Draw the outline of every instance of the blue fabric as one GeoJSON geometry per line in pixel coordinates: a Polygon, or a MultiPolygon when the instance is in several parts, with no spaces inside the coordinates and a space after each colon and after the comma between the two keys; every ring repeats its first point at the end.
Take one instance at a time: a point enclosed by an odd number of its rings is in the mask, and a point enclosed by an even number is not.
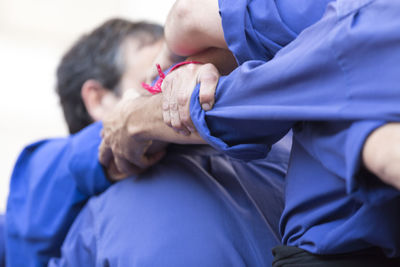
{"type": "Polygon", "coordinates": [[[271,248],[279,243],[280,236],[276,230],[283,205],[283,180],[286,170],[291,142],[289,136],[273,147],[268,159],[246,163],[226,157],[207,146],[170,146],[167,156],[158,164],[135,179],[130,178],[115,184],[99,197],[92,198],[77,219],[71,229],[62,248],[62,258],[52,260],[49,266],[219,266],[270,266],[272,261],[271,248]]]}
{"type": "Polygon", "coordinates": [[[0,215],[0,267],[4,267],[5,265],[5,215],[0,215]]]}
{"type": "Polygon", "coordinates": [[[44,266],[51,257],[60,256],[60,248],[70,226],[89,197],[100,193],[110,186],[97,159],[98,147],[101,141],[100,137],[101,123],[95,123],[76,134],[66,138],[46,140],[35,143],[26,147],[18,158],[12,175],[8,200],[6,218],[7,233],[6,237],[7,251],[7,266],[44,266]]]}
{"type": "MultiPolygon", "coordinates": [[[[399,22],[400,2],[387,0],[371,0],[351,1],[339,0],[329,5],[322,19],[301,32],[298,37],[276,53],[268,63],[262,56],[250,55],[253,59],[244,63],[228,76],[221,78],[217,88],[215,105],[212,111],[204,112],[198,101],[198,86],[191,97],[191,117],[201,136],[216,148],[234,157],[248,160],[265,157],[272,144],[293,127],[294,131],[293,151],[287,177],[286,205],[281,222],[283,244],[300,247],[314,253],[325,254],[342,253],[375,246],[381,247],[388,256],[400,256],[399,207],[399,192],[383,183],[360,167],[360,155],[363,144],[368,135],[387,121],[400,121],[400,109],[398,103],[400,96],[399,83],[400,41],[399,22]]],[[[262,40],[247,30],[248,37],[235,39],[229,46],[237,58],[248,58],[250,52],[243,48],[252,46],[253,39],[262,40]]],[[[237,27],[224,24],[225,36],[234,35],[237,27]]],[[[248,3],[246,11],[251,14],[256,7],[248,3]]],[[[262,27],[260,22],[245,28],[262,27]]],[[[220,13],[224,22],[224,12],[220,13]]]]}
{"type": "Polygon", "coordinates": [[[283,47],[289,43],[304,29],[314,23],[321,18],[325,10],[326,5],[333,0],[296,0],[296,2],[289,0],[236,0],[233,4],[231,0],[219,0],[219,8],[221,16],[225,39],[230,49],[234,54],[239,65],[251,59],[269,60],[283,47]]]}
{"type": "Polygon", "coordinates": [[[400,222],[400,192],[383,183],[376,177],[360,167],[360,156],[365,139],[371,131],[385,123],[378,121],[360,121],[352,123],[348,122],[335,123],[327,122],[303,123],[294,129],[292,156],[286,180],[286,203],[280,226],[284,244],[300,247],[314,253],[323,254],[343,253],[373,247],[380,247],[389,257],[400,256],[400,230],[398,226],[400,222]]]}

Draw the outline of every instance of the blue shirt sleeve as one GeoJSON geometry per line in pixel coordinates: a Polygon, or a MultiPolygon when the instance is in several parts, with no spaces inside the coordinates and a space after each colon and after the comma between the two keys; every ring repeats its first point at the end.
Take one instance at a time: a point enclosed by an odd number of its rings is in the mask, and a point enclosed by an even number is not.
{"type": "Polygon", "coordinates": [[[296,139],[307,152],[327,170],[338,177],[342,177],[345,181],[346,189],[346,193],[364,203],[373,204],[381,203],[399,195],[399,191],[384,183],[374,175],[366,170],[362,163],[362,152],[365,141],[372,132],[386,123],[385,121],[370,121],[364,120],[355,122],[345,122],[333,123],[327,122],[305,123],[301,126],[299,131],[295,131],[296,139]]]}
{"type": "Polygon", "coordinates": [[[289,0],[254,0],[250,1],[246,0],[219,0],[219,9],[222,21],[224,36],[229,48],[234,54],[239,65],[250,59],[268,60],[272,58],[280,49],[295,39],[298,34],[304,29],[319,20],[322,16],[327,4],[333,0],[298,0],[294,3],[289,0]]]}
{"type": "Polygon", "coordinates": [[[106,189],[110,184],[106,178],[102,168],[97,159],[98,147],[101,141],[100,137],[101,123],[96,123],[86,128],[78,133],[67,138],[41,141],[26,147],[21,154],[15,165],[11,180],[6,216],[7,234],[6,240],[7,248],[7,266],[34,266],[47,264],[50,257],[59,255],[61,245],[70,226],[82,207],[90,196],[100,193],[106,189]]]}
{"type": "Polygon", "coordinates": [[[98,122],[70,138],[69,152],[70,156],[68,163],[68,167],[77,185],[79,191],[85,195],[90,196],[96,195],[102,192],[110,186],[110,183],[106,176],[102,166],[98,160],[98,151],[101,141],[100,133],[102,128],[102,123],[98,122]]]}
{"type": "Polygon", "coordinates": [[[235,157],[248,159],[266,156],[263,152],[298,121],[312,121],[325,120],[329,121],[370,120],[400,121],[400,111],[398,104],[400,92],[397,88],[400,81],[398,62],[400,62],[400,52],[397,16],[400,6],[397,2],[365,0],[356,2],[340,1],[329,5],[327,11],[322,19],[302,32],[296,39],[277,53],[273,59],[267,62],[259,60],[247,61],[226,77],[221,77],[217,87],[215,107],[210,111],[204,112],[198,102],[198,88],[194,91],[191,101],[191,117],[201,136],[213,146],[235,157]]]}

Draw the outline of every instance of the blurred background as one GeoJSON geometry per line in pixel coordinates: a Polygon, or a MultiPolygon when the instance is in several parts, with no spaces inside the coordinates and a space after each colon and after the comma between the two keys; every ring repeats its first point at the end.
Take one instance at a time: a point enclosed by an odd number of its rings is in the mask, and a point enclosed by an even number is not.
{"type": "Polygon", "coordinates": [[[148,0],[144,1],[130,0],[0,0],[0,84],[2,93],[0,99],[0,214],[5,211],[10,176],[16,159],[22,148],[28,143],[45,138],[65,136],[67,132],[54,90],[55,80],[55,69],[64,51],[82,34],[89,31],[107,19],[114,17],[120,17],[135,20],[144,20],[156,22],[163,24],[170,8],[175,0],[148,0]]]}

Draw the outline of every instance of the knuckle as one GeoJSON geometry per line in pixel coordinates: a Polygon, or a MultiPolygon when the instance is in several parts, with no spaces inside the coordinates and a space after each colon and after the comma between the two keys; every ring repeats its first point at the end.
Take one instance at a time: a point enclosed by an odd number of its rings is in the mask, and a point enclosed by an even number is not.
{"type": "Polygon", "coordinates": [[[165,111],[169,110],[169,104],[167,100],[165,99],[163,99],[162,106],[163,111],[165,111]]]}
{"type": "Polygon", "coordinates": [[[211,63],[207,63],[207,64],[202,65],[201,69],[202,67],[202,71],[203,70],[207,72],[211,72],[218,73],[218,71],[216,67],[212,64],[211,63]]]}
{"type": "Polygon", "coordinates": [[[212,83],[213,84],[218,82],[219,76],[217,73],[213,72],[205,71],[207,72],[203,72],[200,77],[200,82],[212,83]]]}
{"type": "Polygon", "coordinates": [[[190,118],[189,112],[190,111],[185,108],[180,108],[179,113],[180,118],[182,122],[184,122],[188,121],[189,117],[190,118]]]}
{"type": "Polygon", "coordinates": [[[178,110],[178,104],[176,102],[173,102],[169,103],[169,105],[170,109],[174,111],[178,110]]]}
{"type": "Polygon", "coordinates": [[[172,127],[176,129],[180,129],[182,126],[181,122],[179,121],[172,121],[172,127]]]}
{"type": "Polygon", "coordinates": [[[171,123],[169,113],[167,116],[167,112],[165,112],[163,113],[163,117],[164,123],[165,123],[170,126],[171,126],[171,123]]]}
{"type": "Polygon", "coordinates": [[[177,99],[179,105],[181,106],[186,105],[187,99],[188,99],[186,95],[179,95],[177,99]]]}
{"type": "Polygon", "coordinates": [[[181,116],[181,121],[184,125],[188,125],[190,122],[190,117],[185,114],[185,116],[184,114],[182,118],[181,116]]]}
{"type": "Polygon", "coordinates": [[[210,92],[200,92],[199,96],[200,100],[200,102],[210,102],[214,100],[214,94],[210,92]]]}
{"type": "Polygon", "coordinates": [[[188,70],[193,71],[195,70],[195,64],[188,64],[187,67],[188,70]]]}
{"type": "Polygon", "coordinates": [[[174,114],[172,115],[171,124],[173,128],[181,128],[182,126],[181,121],[178,114],[174,114]]]}

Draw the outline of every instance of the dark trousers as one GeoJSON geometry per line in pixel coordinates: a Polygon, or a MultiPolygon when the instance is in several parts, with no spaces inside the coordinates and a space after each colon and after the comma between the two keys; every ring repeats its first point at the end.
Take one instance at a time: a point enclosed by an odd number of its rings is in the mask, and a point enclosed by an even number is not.
{"type": "Polygon", "coordinates": [[[277,246],[272,251],[274,256],[273,267],[400,267],[400,258],[395,258],[391,259],[386,257],[380,249],[374,248],[364,250],[345,254],[327,255],[320,255],[312,254],[302,249],[296,247],[282,246],[277,246]]]}

